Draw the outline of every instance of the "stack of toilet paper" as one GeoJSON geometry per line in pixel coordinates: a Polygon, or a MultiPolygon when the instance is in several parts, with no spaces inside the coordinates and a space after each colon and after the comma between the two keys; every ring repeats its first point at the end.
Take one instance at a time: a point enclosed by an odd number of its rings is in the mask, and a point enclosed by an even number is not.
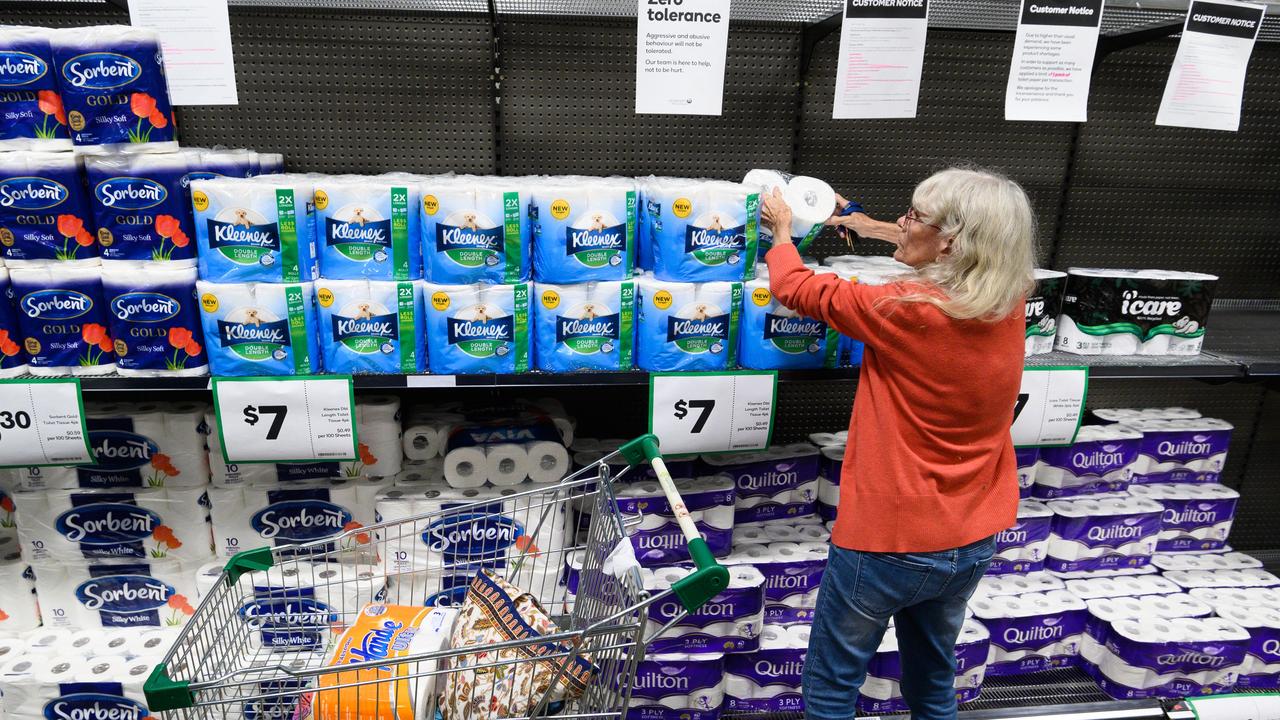
{"type": "MultiPolygon", "coordinates": [[[[374,501],[379,491],[390,484],[390,480],[354,479],[303,481],[273,486],[260,485],[211,486],[208,492],[215,548],[218,555],[229,557],[242,550],[260,547],[313,542],[337,537],[374,523],[374,501]]],[[[359,534],[342,536],[340,549],[355,548],[362,544],[359,534]]]]}
{"type": "Polygon", "coordinates": [[[1028,573],[1043,570],[1054,513],[1044,504],[1035,500],[1020,500],[1016,524],[996,535],[996,553],[987,569],[987,574],[1028,573]]]}
{"type": "Polygon", "coordinates": [[[1236,606],[1218,609],[1217,614],[1224,619],[1234,623],[1245,629],[1250,637],[1237,682],[1237,689],[1280,691],[1280,609],[1256,607],[1236,606]]]}
{"type": "Polygon", "coordinates": [[[423,287],[425,314],[425,330],[430,371],[436,374],[490,373],[507,374],[528,372],[530,365],[530,283],[495,285],[480,283],[466,285],[425,282],[423,287]]]}
{"type": "MultiPolygon", "coordinates": [[[[8,339],[15,345],[20,338],[29,356],[28,373],[39,376],[63,375],[92,376],[110,373],[116,369],[116,356],[110,332],[111,316],[104,294],[101,269],[95,256],[84,265],[64,261],[52,266],[41,260],[32,262],[46,265],[34,267],[8,260],[10,285],[20,335],[8,339]]],[[[0,351],[8,345],[0,342],[0,351]]]]}
{"type": "Polygon", "coordinates": [[[1021,595],[1031,593],[1041,593],[1060,590],[1066,588],[1064,580],[1046,572],[1033,572],[1026,574],[987,575],[981,578],[975,590],[973,598],[1021,595]]]}
{"type": "Polygon", "coordinates": [[[1098,663],[1096,652],[1105,642],[1113,624],[1118,621],[1143,618],[1203,618],[1213,614],[1213,609],[1201,600],[1183,592],[1164,595],[1156,594],[1133,597],[1125,596],[1091,599],[1086,601],[1089,615],[1085,626],[1086,636],[1080,653],[1085,662],[1098,663]]]}
{"type": "Polygon", "coordinates": [[[362,279],[321,279],[315,283],[319,344],[326,373],[355,373],[409,374],[422,373],[426,367],[426,344],[423,322],[423,282],[409,281],[362,279]]]}
{"type": "MultiPolygon", "coordinates": [[[[902,666],[895,627],[891,624],[887,629],[879,647],[867,666],[867,674],[857,700],[857,710],[864,714],[885,714],[905,712],[909,709],[901,693],[902,666]]],[[[990,634],[982,624],[972,619],[965,619],[955,645],[956,671],[954,685],[958,702],[963,703],[978,698],[985,678],[990,647],[990,634]]]]}
{"type": "Polygon", "coordinates": [[[818,514],[823,520],[830,521],[835,519],[839,504],[839,493],[845,453],[845,445],[841,444],[820,447],[819,474],[818,480],[817,503],[816,507],[818,514]]]}
{"type": "Polygon", "coordinates": [[[757,713],[802,712],[804,707],[801,691],[801,681],[809,640],[809,627],[803,624],[785,627],[766,625],[761,633],[759,649],[755,652],[729,655],[725,657],[724,684],[726,700],[725,711],[737,713],[757,713]]]}
{"type": "MultiPolygon", "coordinates": [[[[88,559],[153,559],[167,558],[184,561],[202,561],[212,556],[206,519],[208,498],[205,487],[155,487],[151,488],[65,489],[16,493],[18,535],[24,557],[35,565],[55,563],[83,563],[88,559]]],[[[246,545],[237,549],[257,546],[246,545]]]]}
{"type": "Polygon", "coordinates": [[[5,85],[8,91],[0,99],[0,117],[5,118],[5,129],[0,140],[0,151],[36,150],[54,152],[70,151],[73,147],[58,90],[57,74],[49,70],[55,66],[50,40],[51,30],[36,27],[6,26],[0,30],[0,47],[6,51],[5,85]]]}
{"type": "Polygon", "coordinates": [[[1024,499],[1032,496],[1039,463],[1040,447],[1021,447],[1015,449],[1015,453],[1017,468],[1017,474],[1019,490],[1019,497],[1024,499]]]}
{"type": "Polygon", "coordinates": [[[1218,553],[1158,553],[1152,557],[1152,565],[1163,571],[1176,570],[1228,570],[1254,568],[1260,568],[1264,565],[1260,560],[1241,552],[1231,552],[1218,553]]]}
{"type": "Polygon", "coordinates": [[[1170,570],[1163,573],[1165,577],[1185,589],[1204,588],[1231,589],[1256,588],[1280,588],[1280,578],[1262,568],[1243,568],[1228,570],[1170,570]]]}
{"type": "Polygon", "coordinates": [[[419,225],[421,199],[419,178],[404,174],[390,174],[379,176],[338,175],[318,177],[313,188],[319,276],[327,279],[364,280],[383,282],[411,281],[422,277],[422,248],[419,225]]]}
{"type": "Polygon", "coordinates": [[[1217,611],[1221,611],[1233,607],[1260,607],[1280,610],[1280,588],[1255,586],[1253,587],[1201,587],[1188,589],[1187,593],[1207,603],[1217,611]]]}
{"type": "Polygon", "coordinates": [[[704,456],[701,461],[718,473],[726,473],[734,478],[736,485],[736,502],[735,523],[749,523],[776,520],[794,520],[814,514],[818,486],[819,450],[806,442],[784,446],[773,446],[764,451],[704,456]]]}
{"type": "Polygon", "coordinates": [[[1195,355],[1200,353],[1218,277],[1206,274],[1157,270],[1132,270],[1077,268],[1069,268],[1062,310],[1058,323],[1055,349],[1075,354],[1096,355],[1195,355]]]}
{"type": "MultiPolygon", "coordinates": [[[[792,222],[789,232],[792,240],[799,252],[805,252],[822,229],[825,222],[836,209],[836,194],[829,184],[819,179],[806,176],[797,176],[775,170],[753,169],[744,176],[743,184],[759,188],[762,202],[764,197],[772,194],[775,189],[779,190],[792,212],[792,222]]],[[[773,228],[762,221],[759,228],[760,238],[760,257],[764,256],[773,244],[773,228]]]]}
{"type": "Polygon", "coordinates": [[[990,633],[991,651],[987,674],[991,677],[1035,672],[1073,664],[1078,654],[1087,616],[1085,602],[1063,589],[1019,595],[975,597],[969,604],[976,617],[990,633]]]}
{"type": "Polygon", "coordinates": [[[86,653],[74,654],[56,651],[37,653],[33,647],[24,658],[0,664],[0,692],[5,716],[11,718],[143,718],[153,716],[148,708],[143,686],[154,666],[162,657],[155,654],[128,659],[124,655],[109,653],[86,653]]]}
{"type": "Polygon", "coordinates": [[[313,202],[314,180],[312,176],[283,174],[251,178],[219,178],[194,180],[190,185],[193,203],[201,280],[218,283],[307,283],[317,278],[316,246],[313,202]]]}
{"type": "Polygon", "coordinates": [[[530,280],[532,269],[529,218],[530,201],[528,182],[522,178],[449,175],[424,177],[418,187],[422,199],[421,234],[423,270],[426,281],[441,284],[468,284],[480,282],[495,284],[513,284],[530,280]]]}
{"type": "Polygon", "coordinates": [[[1133,485],[1129,491],[1135,497],[1146,498],[1160,503],[1164,509],[1157,550],[1165,552],[1216,550],[1224,547],[1232,525],[1239,493],[1225,486],[1214,483],[1191,483],[1165,484],[1133,485]]]}
{"type": "MultiPolygon", "coordinates": [[[[760,634],[765,623],[765,576],[755,567],[748,565],[730,566],[729,586],[696,610],[686,615],[651,644],[650,650],[654,652],[707,653],[751,653],[760,648],[760,634]]],[[[678,599],[673,595],[649,605],[646,635],[652,635],[686,611],[678,599]]],[[[669,590],[672,584],[692,572],[689,568],[670,567],[643,570],[641,574],[645,590],[653,594],[669,590]]]]}
{"type": "Polygon", "coordinates": [[[730,555],[719,561],[730,568],[740,565],[750,565],[760,571],[765,579],[765,621],[772,625],[807,624],[811,622],[815,611],[820,583],[826,568],[829,548],[827,542],[788,542],[777,541],[766,544],[737,546],[730,555]]]}
{"type": "Polygon", "coordinates": [[[1073,444],[1061,447],[1045,447],[1040,449],[1032,495],[1041,499],[1053,499],[1122,491],[1128,487],[1134,474],[1143,437],[1141,433],[1123,425],[1087,425],[1080,428],[1073,444]]]}
{"type": "Polygon", "coordinates": [[[206,280],[201,269],[202,279],[196,283],[201,309],[201,322],[212,374],[222,376],[296,375],[315,374],[323,368],[319,347],[313,283],[249,282],[233,282],[217,283],[206,280]]]}
{"type": "Polygon", "coordinates": [[[1123,421],[1125,425],[1144,434],[1133,483],[1214,483],[1220,481],[1234,427],[1224,420],[1208,418],[1149,419],[1140,417],[1123,421]]]}
{"type": "Polygon", "coordinates": [[[645,198],[647,230],[654,275],[663,281],[688,282],[741,281],[753,278],[758,251],[759,188],[746,183],[651,176],[638,181],[645,198]]]}
{"type": "Polygon", "coordinates": [[[1201,418],[1202,414],[1196,409],[1172,406],[1166,407],[1132,408],[1106,408],[1090,409],[1089,414],[1091,421],[1099,423],[1125,423],[1135,420],[1153,419],[1186,420],[1201,418]]]}
{"type": "Polygon", "coordinates": [[[571,470],[568,452],[562,443],[560,432],[550,418],[543,416],[525,415],[488,422],[470,421],[451,425],[436,436],[442,437],[445,450],[443,456],[443,471],[446,482],[454,488],[479,488],[488,484],[500,487],[516,486],[528,479],[541,483],[557,482],[571,470]]]}
{"type": "Polygon", "coordinates": [[[742,282],[684,282],[662,279],[647,273],[635,279],[637,316],[636,365],[641,369],[658,372],[681,371],[715,371],[735,368],[737,363],[738,337],[743,291],[742,282]]]}
{"type": "MultiPolygon", "coordinates": [[[[641,523],[629,531],[637,560],[645,567],[655,567],[690,560],[688,542],[680,528],[673,510],[660,484],[656,482],[634,482],[615,488],[617,509],[626,516],[642,516],[641,523]]],[[[730,552],[734,536],[734,503],[735,485],[732,478],[724,474],[676,481],[686,510],[714,556],[724,556],[730,552]]]]}
{"type": "MultiPolygon", "coordinates": [[[[781,304],[772,294],[766,268],[757,273],[757,278],[744,283],[744,300],[741,318],[739,362],[745,368],[768,369],[796,369],[833,368],[839,365],[839,333],[825,322],[802,316],[781,304]]],[[[835,273],[831,268],[814,267],[814,273],[835,273]]]]}
{"type": "Polygon", "coordinates": [[[198,566],[195,561],[185,562],[171,559],[139,560],[133,562],[122,560],[113,561],[48,563],[36,567],[36,589],[46,626],[76,628],[170,628],[182,626],[191,618],[199,595],[196,579],[198,566]]]}
{"type": "Polygon", "coordinates": [[[449,433],[453,427],[464,422],[465,416],[460,413],[427,410],[419,407],[407,414],[403,434],[403,447],[404,457],[408,460],[425,460],[443,457],[449,433]]]}
{"type": "Polygon", "coordinates": [[[751,545],[769,545],[780,542],[809,543],[826,543],[830,537],[830,531],[822,524],[815,522],[801,522],[794,524],[779,522],[771,522],[734,525],[733,534],[733,546],[735,550],[751,545]]]}
{"type": "Polygon", "coordinates": [[[1213,694],[1228,691],[1236,685],[1250,641],[1250,632],[1233,622],[1220,618],[1166,618],[1148,615],[1142,617],[1109,622],[1101,647],[1091,651],[1092,658],[1082,665],[1103,691],[1117,699],[1158,697],[1171,698],[1213,694]]]}
{"type": "Polygon", "coordinates": [[[1163,595],[1181,592],[1181,588],[1175,583],[1159,575],[1128,575],[1082,578],[1074,578],[1065,580],[1066,589],[1082,599],[1087,600],[1116,597],[1136,597],[1148,595],[1163,595]]]}
{"type": "Polygon", "coordinates": [[[653,720],[657,718],[678,718],[690,720],[717,720],[724,702],[724,656],[720,654],[661,653],[649,655],[637,664],[635,677],[630,687],[631,696],[625,720],[653,720]]]}
{"type": "Polygon", "coordinates": [[[18,551],[16,544],[10,537],[5,536],[4,551],[0,558],[0,586],[4,587],[5,591],[0,599],[0,633],[5,635],[34,629],[41,624],[40,609],[37,602],[34,572],[18,551]]]}
{"type": "Polygon", "coordinates": [[[1028,295],[1025,305],[1025,356],[1049,353],[1054,349],[1057,321],[1061,311],[1067,274],[1059,271],[1035,269],[1035,289],[1028,295]]]}
{"type": "Polygon", "coordinates": [[[630,370],[634,364],[635,328],[635,284],[630,281],[593,281],[569,285],[556,285],[538,282],[534,286],[535,367],[548,372],[601,371],[630,370]]]}
{"type": "Polygon", "coordinates": [[[1061,572],[1141,567],[1149,564],[1159,538],[1164,507],[1154,500],[1134,497],[1103,497],[1072,500],[1055,500],[1047,503],[1054,515],[1046,565],[1050,571],[1061,572]]]}
{"type": "Polygon", "coordinates": [[[530,203],[529,212],[532,235],[533,275],[537,281],[551,283],[580,283],[594,281],[619,281],[631,278],[635,263],[637,209],[637,191],[635,179],[619,177],[555,176],[534,178],[528,182],[530,203]]]}

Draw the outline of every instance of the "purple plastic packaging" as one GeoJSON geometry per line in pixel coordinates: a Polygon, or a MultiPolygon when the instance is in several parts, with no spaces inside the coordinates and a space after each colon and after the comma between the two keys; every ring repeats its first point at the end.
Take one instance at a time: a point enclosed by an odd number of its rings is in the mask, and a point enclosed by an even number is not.
{"type": "Polygon", "coordinates": [[[718,720],[724,700],[723,690],[724,658],[719,655],[691,656],[669,655],[651,655],[638,663],[635,679],[631,687],[631,700],[626,715],[626,720],[718,720]],[[668,707],[662,701],[673,697],[686,699],[689,707],[668,707]]]}

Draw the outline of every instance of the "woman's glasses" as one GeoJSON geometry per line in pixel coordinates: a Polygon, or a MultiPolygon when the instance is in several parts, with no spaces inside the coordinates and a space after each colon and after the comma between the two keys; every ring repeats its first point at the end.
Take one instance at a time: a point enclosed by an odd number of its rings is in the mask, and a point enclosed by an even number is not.
{"type": "Polygon", "coordinates": [[[919,213],[914,207],[910,207],[904,215],[903,229],[906,230],[913,221],[933,228],[941,232],[942,228],[941,226],[923,221],[919,213]]]}

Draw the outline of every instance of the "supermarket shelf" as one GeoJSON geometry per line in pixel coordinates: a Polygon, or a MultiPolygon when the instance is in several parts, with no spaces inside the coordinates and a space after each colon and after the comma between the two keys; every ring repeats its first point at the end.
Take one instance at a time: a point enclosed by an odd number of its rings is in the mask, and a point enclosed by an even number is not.
{"type": "Polygon", "coordinates": [[[1247,375],[1255,377],[1271,377],[1280,376],[1280,310],[1271,309],[1239,309],[1224,313],[1214,312],[1211,318],[1211,326],[1205,337],[1205,350],[1212,355],[1238,363],[1247,368],[1247,375]]]}
{"type": "Polygon", "coordinates": [[[1239,361],[1222,357],[1206,352],[1196,356],[1128,356],[1078,355],[1060,352],[1027,357],[1026,366],[1089,366],[1091,378],[1215,378],[1232,379],[1245,377],[1246,369],[1239,361]]]}

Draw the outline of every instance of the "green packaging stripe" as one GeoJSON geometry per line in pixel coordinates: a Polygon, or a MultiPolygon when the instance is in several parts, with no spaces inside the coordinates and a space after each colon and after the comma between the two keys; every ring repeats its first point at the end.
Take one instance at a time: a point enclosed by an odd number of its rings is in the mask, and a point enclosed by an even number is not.
{"type": "Polygon", "coordinates": [[[626,272],[625,277],[629,278],[633,276],[634,272],[638,238],[637,229],[637,194],[634,190],[627,192],[626,205],[627,209],[626,252],[626,272]]]}
{"type": "Polygon", "coordinates": [[[276,196],[279,236],[281,247],[281,270],[282,282],[300,282],[300,273],[297,228],[297,217],[295,203],[295,194],[291,188],[276,188],[276,196]]]}
{"type": "Polygon", "coordinates": [[[413,282],[398,282],[397,287],[398,321],[400,352],[400,369],[403,374],[413,374],[417,372],[417,364],[416,353],[417,345],[414,330],[415,307],[414,286],[413,282]]]}
{"type": "Polygon", "coordinates": [[[504,276],[504,282],[508,284],[520,282],[524,261],[524,254],[521,250],[520,211],[520,197],[518,192],[505,192],[503,197],[504,215],[504,253],[505,257],[504,276]]]}
{"type": "Polygon", "coordinates": [[[731,297],[730,320],[726,352],[726,369],[731,369],[737,367],[737,359],[739,327],[743,294],[743,283],[734,282],[731,297]]]}
{"type": "Polygon", "coordinates": [[[294,371],[296,375],[305,375],[313,373],[308,343],[309,329],[307,325],[303,291],[301,285],[292,285],[285,288],[285,294],[294,364],[294,371]]]}
{"type": "Polygon", "coordinates": [[[529,283],[519,283],[514,286],[515,342],[515,351],[514,364],[516,373],[526,373],[529,369],[529,330],[528,326],[529,300],[529,283]]]}
{"type": "Polygon", "coordinates": [[[621,297],[619,339],[619,370],[628,370],[632,368],[634,335],[633,330],[635,306],[635,287],[633,282],[623,282],[621,288],[621,297]]]}
{"type": "Polygon", "coordinates": [[[404,187],[391,187],[391,231],[393,262],[393,280],[406,280],[410,279],[409,258],[408,215],[408,189],[404,187]]]}
{"type": "Polygon", "coordinates": [[[828,327],[826,331],[825,349],[824,368],[836,368],[839,364],[839,355],[840,335],[835,329],[828,327]]]}
{"type": "Polygon", "coordinates": [[[745,227],[746,241],[744,264],[744,279],[749,280],[755,278],[755,268],[759,244],[758,231],[759,195],[754,193],[748,195],[746,203],[746,223],[745,227]]]}
{"type": "Polygon", "coordinates": [[[815,224],[797,245],[797,250],[802,253],[807,250],[813,241],[820,232],[823,226],[822,224],[815,224]]]}

